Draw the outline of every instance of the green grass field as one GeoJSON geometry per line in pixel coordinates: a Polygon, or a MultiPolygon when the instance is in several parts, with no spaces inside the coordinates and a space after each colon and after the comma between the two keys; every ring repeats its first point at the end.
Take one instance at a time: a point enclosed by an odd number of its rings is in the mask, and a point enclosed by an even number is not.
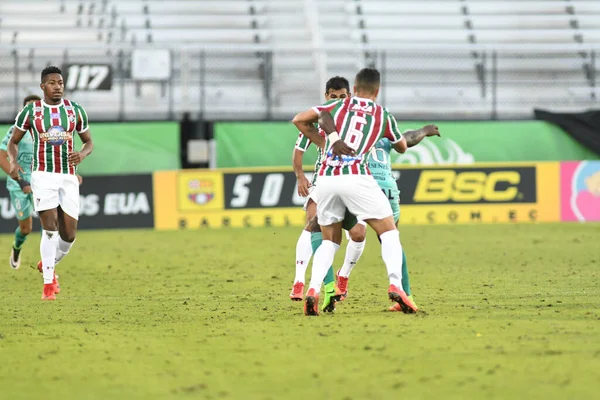
{"type": "MultiPolygon", "coordinates": [[[[336,314],[310,318],[303,316],[301,305],[288,299],[293,277],[294,251],[299,229],[214,230],[175,232],[131,231],[81,232],[71,253],[58,268],[63,290],[56,302],[42,302],[40,274],[29,267],[38,261],[39,235],[34,233],[26,244],[22,269],[13,272],[3,256],[0,270],[3,292],[0,308],[0,399],[282,399],[538,399],[593,399],[600,392],[600,225],[503,225],[402,227],[402,240],[408,255],[414,295],[423,312],[413,316],[387,312],[387,280],[377,240],[370,234],[364,256],[351,277],[349,299],[337,307],[336,314]]],[[[12,236],[0,236],[0,247],[8,252],[12,236]]],[[[340,265],[345,246],[335,260],[340,265]]]]}

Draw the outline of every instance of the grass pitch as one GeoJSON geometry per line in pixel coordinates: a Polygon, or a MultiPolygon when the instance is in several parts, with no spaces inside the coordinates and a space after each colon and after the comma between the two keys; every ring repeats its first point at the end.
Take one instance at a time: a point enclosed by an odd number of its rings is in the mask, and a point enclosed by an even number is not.
{"type": "MultiPolygon", "coordinates": [[[[29,267],[38,261],[39,235],[35,234],[26,242],[21,269],[13,272],[4,260],[0,270],[3,292],[0,308],[0,399],[282,399],[380,399],[398,397],[413,399],[596,399],[600,389],[600,225],[558,225],[402,226],[402,240],[407,252],[414,295],[423,312],[414,316],[387,312],[387,279],[377,239],[370,233],[364,255],[351,276],[348,300],[338,305],[336,313],[315,318],[303,317],[301,304],[288,300],[294,270],[294,251],[299,229],[242,229],[169,232],[135,231],[81,232],[70,255],[57,267],[63,289],[56,302],[42,302],[40,274],[29,267]]],[[[8,254],[12,236],[0,236],[0,248],[8,254]]],[[[343,259],[345,245],[335,258],[338,267],[343,259]]]]}

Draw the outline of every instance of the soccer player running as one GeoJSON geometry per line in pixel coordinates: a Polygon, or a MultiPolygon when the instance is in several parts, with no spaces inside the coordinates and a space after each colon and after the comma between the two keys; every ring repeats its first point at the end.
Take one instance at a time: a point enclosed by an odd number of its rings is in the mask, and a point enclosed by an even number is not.
{"type": "Polygon", "coordinates": [[[61,70],[51,65],[41,72],[41,88],[43,92],[43,100],[32,103],[24,107],[17,116],[13,133],[7,145],[7,151],[11,160],[10,177],[17,180],[23,170],[17,162],[19,155],[19,144],[28,130],[33,138],[33,159],[31,181],[35,210],[39,215],[43,231],[40,244],[41,264],[44,283],[42,300],[55,300],[59,290],[55,277],[55,267],[69,252],[75,239],[79,212],[79,182],[76,176],[76,166],[93,151],[93,146],[86,113],[83,107],[76,103],[63,98],[64,86],[61,70]],[[77,132],[83,144],[80,151],[75,151],[73,134],[77,132]]]}
{"type": "MultiPolygon", "coordinates": [[[[7,177],[6,185],[18,221],[18,225],[15,231],[15,238],[11,248],[11,254],[9,260],[10,268],[19,269],[21,262],[21,249],[32,229],[32,217],[33,203],[30,184],[31,166],[33,158],[33,143],[30,135],[26,135],[19,144],[19,157],[16,161],[24,172],[17,180],[7,177]]],[[[10,174],[11,167],[7,151],[7,145],[13,133],[14,126],[11,126],[0,144],[0,167],[6,174],[10,174]]],[[[24,106],[42,99],[36,95],[30,95],[25,98],[22,105],[24,106]]]]}
{"type": "MultiPolygon", "coordinates": [[[[399,305],[404,312],[413,313],[418,309],[402,289],[402,248],[399,235],[388,200],[370,174],[367,165],[368,154],[382,136],[388,138],[397,152],[404,153],[408,144],[399,130],[395,119],[386,109],[375,103],[380,88],[380,74],[376,69],[365,68],[357,74],[354,87],[354,97],[310,109],[297,115],[293,121],[300,131],[312,140],[318,140],[319,135],[313,124],[318,121],[320,126],[328,134],[325,148],[329,150],[319,172],[317,180],[317,214],[324,241],[314,255],[312,275],[303,310],[306,315],[319,315],[318,302],[321,283],[341,243],[342,223],[347,209],[359,219],[368,223],[381,239],[382,257],[386,266],[390,283],[387,296],[399,305]]],[[[426,136],[438,135],[437,131],[426,136]]]]}
{"type": "MultiPolygon", "coordinates": [[[[299,238],[296,247],[296,273],[290,299],[294,301],[302,301],[304,296],[305,275],[308,264],[313,253],[321,245],[322,237],[317,223],[316,229],[311,229],[311,221],[316,215],[316,203],[311,194],[314,189],[319,169],[323,158],[322,149],[325,139],[321,138],[320,142],[316,143],[317,151],[317,159],[315,163],[314,174],[310,182],[304,173],[302,160],[305,153],[312,141],[300,133],[294,149],[292,160],[294,170],[298,183],[298,194],[307,198],[303,208],[306,213],[306,225],[299,238]]],[[[344,262],[344,266],[356,264],[364,249],[365,243],[366,228],[364,223],[356,223],[349,226],[349,241],[344,262]]],[[[350,96],[350,88],[348,79],[337,76],[332,78],[326,83],[325,102],[344,99],[350,96]]],[[[333,298],[341,294],[335,286],[335,279],[331,268],[324,279],[325,293],[324,310],[333,311],[333,298]]]]}

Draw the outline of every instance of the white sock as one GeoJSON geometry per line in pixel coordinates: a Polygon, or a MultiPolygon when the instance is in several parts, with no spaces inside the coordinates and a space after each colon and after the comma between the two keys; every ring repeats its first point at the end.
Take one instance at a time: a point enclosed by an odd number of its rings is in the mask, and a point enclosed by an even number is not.
{"type": "Polygon", "coordinates": [[[381,241],[382,257],[386,266],[390,283],[402,290],[402,248],[398,230],[393,230],[383,233],[380,237],[381,241]]]}
{"type": "Polygon", "coordinates": [[[55,265],[59,235],[58,231],[51,231],[43,230],[40,245],[40,251],[42,262],[42,268],[44,284],[49,284],[53,282],[55,265]]]}
{"type": "Polygon", "coordinates": [[[313,261],[312,272],[309,288],[314,289],[319,293],[321,288],[322,283],[326,275],[329,268],[332,264],[336,253],[340,246],[329,240],[324,240],[315,253],[313,261]]]}
{"type": "Polygon", "coordinates": [[[300,282],[305,283],[305,278],[306,271],[309,262],[312,255],[311,234],[308,230],[303,230],[297,242],[296,251],[296,273],[294,282],[300,282]]]}
{"type": "Polygon", "coordinates": [[[343,265],[340,271],[339,275],[343,277],[349,277],[350,274],[355,265],[361,257],[366,244],[366,239],[361,242],[355,242],[350,239],[347,245],[346,253],[343,265]]]}
{"type": "Polygon", "coordinates": [[[57,249],[55,262],[55,266],[68,254],[70,250],[74,243],[74,240],[73,242],[69,242],[65,241],[59,236],[57,244],[57,249]]]}

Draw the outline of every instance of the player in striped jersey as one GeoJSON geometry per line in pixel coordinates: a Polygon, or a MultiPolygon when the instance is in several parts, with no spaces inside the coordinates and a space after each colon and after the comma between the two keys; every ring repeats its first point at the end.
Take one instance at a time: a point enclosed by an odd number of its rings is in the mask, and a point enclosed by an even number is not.
{"type": "MultiPolygon", "coordinates": [[[[320,245],[322,241],[320,229],[311,229],[311,221],[316,214],[316,204],[310,193],[314,190],[318,171],[321,165],[322,153],[321,147],[317,144],[317,157],[313,176],[311,181],[305,176],[302,162],[303,156],[312,142],[300,132],[294,151],[292,159],[295,174],[298,181],[298,194],[307,198],[303,208],[306,213],[306,225],[299,238],[296,247],[296,271],[294,283],[290,297],[294,301],[303,301],[305,274],[308,264],[313,253],[320,245]]],[[[355,264],[362,254],[365,244],[366,229],[364,224],[357,223],[349,229],[349,241],[344,264],[355,264]]],[[[325,101],[344,99],[350,96],[349,82],[345,78],[337,76],[330,78],[326,84],[325,101]]],[[[325,294],[324,309],[333,310],[333,298],[339,294],[335,284],[335,279],[331,268],[324,279],[325,294]]]]}
{"type": "MultiPolygon", "coordinates": [[[[408,144],[398,128],[395,118],[387,110],[375,103],[380,87],[380,74],[376,69],[365,68],[356,75],[354,88],[355,97],[316,107],[297,115],[293,122],[308,138],[318,140],[318,133],[313,125],[316,121],[328,135],[326,142],[327,156],[320,169],[317,181],[317,214],[324,240],[314,256],[312,275],[304,306],[306,315],[318,315],[318,299],[322,280],[332,262],[341,242],[341,225],[347,209],[359,219],[368,223],[375,231],[381,240],[382,256],[388,272],[389,281],[388,296],[392,301],[398,303],[403,312],[415,313],[418,309],[402,289],[402,247],[389,202],[371,175],[367,165],[368,154],[381,137],[389,138],[396,152],[405,153],[408,144]]],[[[432,131],[427,136],[439,134],[432,131]]]]}
{"type": "Polygon", "coordinates": [[[10,177],[16,180],[23,169],[17,164],[19,143],[28,131],[33,139],[33,159],[31,181],[35,210],[39,215],[43,230],[40,244],[41,264],[44,282],[42,300],[55,300],[58,288],[55,282],[55,266],[70,250],[75,239],[79,212],[79,183],[76,173],[77,165],[93,151],[93,144],[90,133],[87,114],[82,106],[76,103],[63,98],[64,86],[61,70],[52,66],[44,69],[41,74],[41,88],[43,92],[43,100],[25,106],[17,115],[13,134],[7,145],[7,151],[11,161],[10,177]],[[74,133],[78,134],[83,144],[80,151],[74,151],[74,133]]]}

